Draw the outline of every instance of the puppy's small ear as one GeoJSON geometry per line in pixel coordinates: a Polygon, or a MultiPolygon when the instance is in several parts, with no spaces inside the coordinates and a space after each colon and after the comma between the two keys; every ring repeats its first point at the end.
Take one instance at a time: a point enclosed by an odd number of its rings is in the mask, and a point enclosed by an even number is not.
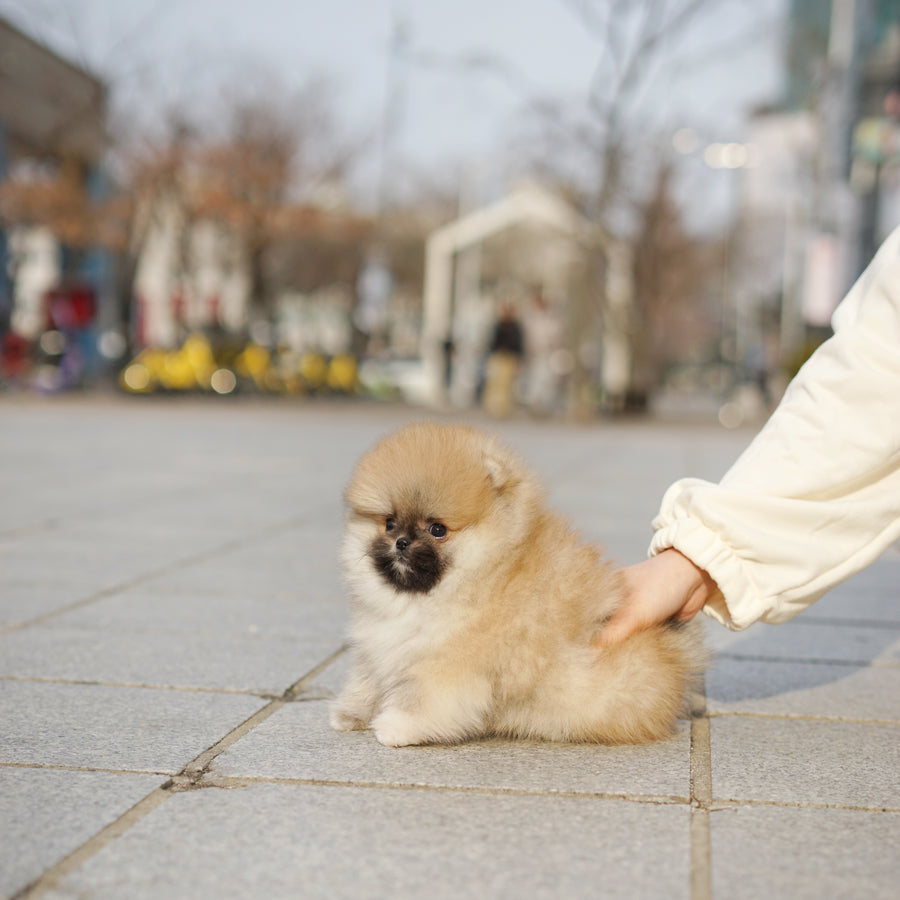
{"type": "Polygon", "coordinates": [[[488,479],[492,487],[499,492],[503,492],[515,482],[515,472],[508,459],[493,447],[485,450],[483,461],[488,474],[488,479]]]}

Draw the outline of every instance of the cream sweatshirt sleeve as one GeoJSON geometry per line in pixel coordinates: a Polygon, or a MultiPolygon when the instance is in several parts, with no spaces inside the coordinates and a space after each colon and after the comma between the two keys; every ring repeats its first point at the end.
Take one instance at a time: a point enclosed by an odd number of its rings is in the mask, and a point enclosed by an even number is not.
{"type": "Polygon", "coordinates": [[[663,497],[649,553],[674,547],[711,575],[720,589],[704,611],[732,629],[743,629],[757,620],[778,624],[796,615],[837,584],[869,565],[900,536],[900,227],[892,233],[836,311],[832,321],[835,335],[821,346],[797,375],[767,423],[718,485],[689,477],[673,484],[663,497]]]}

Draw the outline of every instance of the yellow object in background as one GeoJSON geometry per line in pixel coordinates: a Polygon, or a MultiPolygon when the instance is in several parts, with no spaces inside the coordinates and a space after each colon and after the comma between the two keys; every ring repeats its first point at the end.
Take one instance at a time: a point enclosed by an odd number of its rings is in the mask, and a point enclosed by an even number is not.
{"type": "Polygon", "coordinates": [[[358,386],[356,358],[349,354],[341,354],[334,357],[329,364],[327,380],[328,387],[333,390],[348,393],[354,392],[358,386]]]}
{"type": "Polygon", "coordinates": [[[324,386],[326,382],[328,374],[328,364],[324,356],[318,353],[312,352],[308,352],[303,355],[300,362],[300,374],[309,387],[315,390],[324,386]]]}
{"type": "Polygon", "coordinates": [[[255,343],[249,343],[236,358],[235,365],[238,374],[251,378],[256,386],[262,390],[266,387],[271,364],[271,355],[267,349],[255,343]]]}
{"type": "Polygon", "coordinates": [[[356,393],[359,388],[357,359],[351,354],[339,354],[330,359],[321,353],[314,351],[298,354],[294,352],[273,353],[265,347],[255,343],[249,343],[229,362],[227,353],[218,361],[210,342],[203,334],[191,334],[178,349],[144,348],[120,373],[119,382],[123,390],[133,393],[151,393],[156,390],[181,391],[200,389],[221,394],[231,394],[238,386],[236,375],[252,381],[257,390],[267,393],[300,394],[324,390],[340,393],[356,393]]]}

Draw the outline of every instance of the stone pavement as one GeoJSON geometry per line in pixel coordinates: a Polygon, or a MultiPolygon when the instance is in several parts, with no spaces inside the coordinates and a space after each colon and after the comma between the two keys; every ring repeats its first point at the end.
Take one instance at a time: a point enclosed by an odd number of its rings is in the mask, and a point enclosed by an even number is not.
{"type": "MultiPolygon", "coordinates": [[[[702,898],[897,897],[900,875],[900,555],[894,550],[792,623],[732,634],[710,623],[710,642],[719,653],[692,716],[672,740],[649,746],[617,748],[489,741],[445,748],[385,749],[368,733],[336,734],[327,726],[327,703],[347,671],[341,649],[346,613],[335,560],[341,517],[339,494],[353,462],[377,435],[417,414],[390,406],[103,398],[27,399],[0,396],[0,893],[4,897],[115,898],[567,897],[702,898]]],[[[642,558],[659,497],[670,481],[685,474],[717,478],[751,436],[711,426],[640,422],[573,427],[515,420],[499,429],[545,477],[553,501],[623,564],[642,558]]]]}

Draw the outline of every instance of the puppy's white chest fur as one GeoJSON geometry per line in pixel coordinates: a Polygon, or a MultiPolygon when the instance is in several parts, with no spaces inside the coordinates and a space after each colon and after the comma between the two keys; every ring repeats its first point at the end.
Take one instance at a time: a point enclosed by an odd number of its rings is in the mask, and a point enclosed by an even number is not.
{"type": "MultiPolygon", "coordinates": [[[[400,592],[389,586],[373,571],[364,566],[358,567],[352,585],[355,604],[351,635],[354,646],[364,652],[372,666],[377,670],[381,681],[390,681],[397,673],[406,669],[417,659],[432,652],[460,628],[468,617],[455,608],[450,584],[442,585],[426,596],[400,592]]],[[[344,558],[359,558],[365,551],[364,544],[349,533],[344,546],[344,558]]]]}

